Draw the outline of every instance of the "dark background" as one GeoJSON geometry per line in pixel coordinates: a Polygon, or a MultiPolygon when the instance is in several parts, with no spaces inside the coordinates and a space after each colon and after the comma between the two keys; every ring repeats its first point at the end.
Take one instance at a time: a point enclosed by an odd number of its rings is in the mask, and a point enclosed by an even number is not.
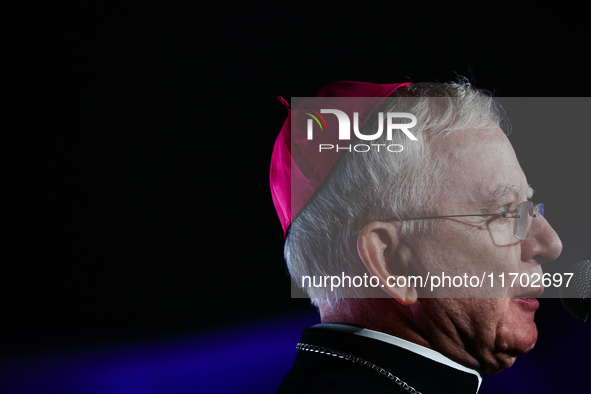
{"type": "MultiPolygon", "coordinates": [[[[180,2],[169,4],[153,1],[108,6],[89,3],[64,9],[51,30],[37,34],[42,56],[32,56],[30,66],[49,86],[42,97],[44,109],[51,113],[51,126],[17,165],[25,174],[25,193],[16,193],[18,219],[9,238],[0,333],[2,360],[10,365],[14,359],[70,349],[92,349],[188,335],[207,335],[249,324],[262,332],[274,328],[269,319],[305,316],[302,326],[313,324],[314,311],[306,300],[290,299],[290,287],[282,257],[283,235],[269,192],[268,173],[273,143],[288,113],[276,98],[306,96],[331,81],[356,80],[380,83],[456,80],[458,74],[501,97],[584,97],[589,95],[588,29],[575,13],[499,4],[478,7],[471,3],[414,3],[410,6],[395,2],[348,7],[342,3],[237,3],[211,4],[180,2]]],[[[589,257],[589,159],[590,127],[544,127],[545,121],[534,130],[515,127],[510,139],[538,198],[546,201],[547,217],[565,243],[564,253],[555,264],[569,265],[589,257]]],[[[556,356],[579,367],[590,364],[578,356],[589,343],[589,328],[569,317],[556,300],[546,300],[538,313],[540,341],[528,359],[547,357],[548,374],[557,364],[556,356]],[[579,334],[562,342],[570,331],[579,334]]],[[[513,376],[511,370],[493,378],[501,388],[503,375],[513,376]]],[[[39,105],[39,98],[32,93],[29,107],[39,105]]],[[[550,386],[542,385],[539,392],[550,392],[550,386]]]]}

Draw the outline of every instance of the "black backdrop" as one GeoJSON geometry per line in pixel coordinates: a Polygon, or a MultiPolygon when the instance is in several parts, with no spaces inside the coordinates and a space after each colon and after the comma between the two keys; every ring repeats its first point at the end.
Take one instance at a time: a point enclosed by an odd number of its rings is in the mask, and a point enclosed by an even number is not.
{"type": "MultiPolygon", "coordinates": [[[[55,123],[41,140],[49,143],[22,165],[29,173],[20,217],[8,241],[17,253],[8,258],[2,324],[2,353],[7,357],[46,350],[156,338],[230,326],[311,308],[305,300],[291,300],[282,255],[283,236],[269,192],[268,173],[273,143],[287,113],[276,97],[306,96],[332,80],[357,80],[380,83],[455,80],[457,73],[501,97],[589,96],[587,36],[575,13],[538,10],[518,5],[477,7],[470,3],[356,5],[352,8],[341,3],[247,3],[199,4],[195,2],[160,3],[124,3],[115,7],[87,4],[63,9],[54,44],[39,31],[39,42],[52,46],[48,56],[34,58],[51,88],[44,104],[55,123]]],[[[588,201],[589,128],[561,137],[562,130],[541,135],[515,131],[515,147],[526,174],[534,173],[534,187],[553,203],[555,227],[565,242],[561,265],[589,258],[589,217],[583,208],[588,201]]],[[[551,325],[555,317],[542,315],[541,319],[551,325]]],[[[555,320],[571,319],[564,313],[555,320]]],[[[548,302],[557,311],[557,302],[548,302]]]]}

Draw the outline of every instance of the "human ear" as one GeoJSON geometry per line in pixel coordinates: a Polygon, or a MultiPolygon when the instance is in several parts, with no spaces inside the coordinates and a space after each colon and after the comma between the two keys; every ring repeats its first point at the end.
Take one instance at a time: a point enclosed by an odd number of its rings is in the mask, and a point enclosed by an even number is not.
{"type": "Polygon", "coordinates": [[[415,287],[411,286],[408,277],[410,273],[408,265],[410,259],[408,249],[400,239],[401,222],[376,222],[365,225],[358,236],[357,247],[359,255],[371,275],[379,279],[381,288],[403,305],[409,306],[417,302],[417,291],[415,287]],[[397,279],[404,276],[404,280],[397,279]],[[399,287],[398,284],[405,284],[399,287]]]}

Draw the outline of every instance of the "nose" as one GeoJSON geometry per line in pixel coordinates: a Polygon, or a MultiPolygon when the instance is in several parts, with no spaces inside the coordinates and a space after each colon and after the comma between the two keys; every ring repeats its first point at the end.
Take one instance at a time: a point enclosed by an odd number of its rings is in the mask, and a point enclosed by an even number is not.
{"type": "Polygon", "coordinates": [[[533,218],[527,239],[521,242],[521,258],[523,262],[529,262],[541,264],[555,260],[562,253],[562,243],[556,232],[542,215],[538,214],[533,218]]]}

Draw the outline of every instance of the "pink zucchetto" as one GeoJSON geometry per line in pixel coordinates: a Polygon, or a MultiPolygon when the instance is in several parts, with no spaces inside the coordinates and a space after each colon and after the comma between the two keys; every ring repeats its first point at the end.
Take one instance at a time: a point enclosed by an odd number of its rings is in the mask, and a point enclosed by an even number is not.
{"type": "Polygon", "coordinates": [[[276,140],[271,158],[270,183],[273,201],[285,235],[292,222],[312,197],[337,161],[342,150],[332,150],[318,151],[319,144],[347,144],[351,141],[338,140],[338,123],[336,115],[325,116],[321,119],[328,132],[314,134],[314,142],[307,139],[307,121],[311,117],[303,115],[315,111],[319,111],[322,106],[322,98],[336,97],[347,98],[339,101],[339,109],[347,114],[351,120],[355,111],[359,114],[359,125],[360,129],[377,107],[398,88],[412,83],[378,84],[363,82],[342,81],[328,84],[313,95],[314,99],[300,102],[294,109],[283,98],[279,98],[288,109],[288,116],[276,140]]]}

